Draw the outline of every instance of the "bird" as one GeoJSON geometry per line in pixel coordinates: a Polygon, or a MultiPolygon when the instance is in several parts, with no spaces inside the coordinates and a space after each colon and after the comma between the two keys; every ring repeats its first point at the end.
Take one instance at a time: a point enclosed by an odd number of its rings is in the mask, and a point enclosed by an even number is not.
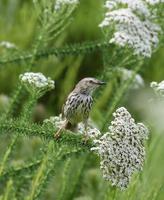
{"type": "Polygon", "coordinates": [[[84,137],[87,138],[87,130],[89,114],[91,110],[93,102],[93,100],[92,95],[94,90],[100,86],[105,84],[106,83],[95,78],[89,77],[85,77],[87,78],[84,78],[78,82],[73,90],[68,96],[62,108],[62,117],[66,118],[65,119],[65,122],[58,130],[54,135],[55,139],[59,138],[63,129],[68,129],[72,131],[75,131],[77,127],[78,123],[83,122],[84,126],[84,137]]]}

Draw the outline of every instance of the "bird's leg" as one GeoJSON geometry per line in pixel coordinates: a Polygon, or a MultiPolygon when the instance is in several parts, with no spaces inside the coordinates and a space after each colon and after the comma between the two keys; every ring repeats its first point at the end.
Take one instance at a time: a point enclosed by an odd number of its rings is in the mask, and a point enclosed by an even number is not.
{"type": "Polygon", "coordinates": [[[66,125],[67,125],[68,121],[66,120],[63,125],[59,128],[57,132],[54,133],[54,137],[57,139],[61,136],[62,130],[65,129],[66,125]]]}
{"type": "Polygon", "coordinates": [[[86,143],[88,139],[88,135],[87,131],[88,125],[88,120],[85,120],[84,123],[84,142],[86,143]]]}

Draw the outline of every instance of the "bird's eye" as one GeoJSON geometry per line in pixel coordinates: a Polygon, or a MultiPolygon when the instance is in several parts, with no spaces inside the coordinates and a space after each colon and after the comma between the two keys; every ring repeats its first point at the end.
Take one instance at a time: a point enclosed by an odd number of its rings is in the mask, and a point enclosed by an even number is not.
{"type": "Polygon", "coordinates": [[[90,79],[89,83],[93,83],[92,79],[91,81],[90,79]]]}

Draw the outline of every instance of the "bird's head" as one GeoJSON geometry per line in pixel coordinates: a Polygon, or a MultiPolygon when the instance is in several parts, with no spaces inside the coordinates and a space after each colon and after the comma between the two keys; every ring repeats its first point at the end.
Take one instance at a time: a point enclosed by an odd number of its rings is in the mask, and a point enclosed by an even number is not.
{"type": "Polygon", "coordinates": [[[77,85],[75,87],[74,91],[86,94],[92,94],[93,91],[100,86],[105,84],[105,82],[99,80],[94,78],[88,77],[86,78],[85,78],[79,81],[77,85]]]}

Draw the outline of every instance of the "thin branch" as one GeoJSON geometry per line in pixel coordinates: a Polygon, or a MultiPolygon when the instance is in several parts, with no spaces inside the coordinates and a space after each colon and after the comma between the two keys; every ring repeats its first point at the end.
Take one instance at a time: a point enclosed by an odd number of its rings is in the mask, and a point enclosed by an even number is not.
{"type": "MultiPolygon", "coordinates": [[[[35,57],[35,59],[39,59],[45,57],[47,57],[51,55],[59,56],[74,55],[78,55],[92,53],[100,50],[103,48],[107,48],[113,45],[106,42],[100,42],[96,41],[98,42],[85,42],[81,44],[74,44],[59,48],[57,48],[47,49],[36,52],[35,57]]],[[[31,59],[33,57],[33,53],[30,53],[24,52],[23,55],[15,56],[15,57],[2,60],[0,60],[0,65],[3,65],[16,62],[19,62],[31,59]]]]}
{"type": "Polygon", "coordinates": [[[70,146],[79,147],[80,147],[85,151],[90,149],[92,145],[91,146],[91,141],[88,141],[85,145],[83,141],[83,136],[82,136],[79,134],[73,133],[69,131],[65,130],[60,138],[57,141],[54,137],[55,128],[53,127],[41,125],[39,125],[35,123],[31,123],[25,122],[27,123],[22,123],[22,121],[16,120],[9,120],[1,123],[0,124],[0,134],[8,133],[9,132],[18,133],[20,136],[23,135],[31,137],[32,136],[37,136],[44,140],[49,141],[53,140],[55,144],[56,143],[61,144],[66,144],[70,146]]]}
{"type": "MultiPolygon", "coordinates": [[[[32,162],[22,165],[24,166],[16,167],[12,168],[14,167],[12,167],[7,170],[8,171],[3,172],[3,173],[0,178],[0,182],[3,182],[12,177],[17,177],[21,174],[28,174],[30,173],[31,175],[32,171],[33,171],[38,168],[39,164],[40,165],[42,161],[42,159],[38,158],[40,159],[35,160],[32,162]]],[[[81,148],[75,148],[71,150],[66,150],[68,151],[64,153],[60,159],[57,159],[57,161],[66,160],[64,159],[70,158],[74,156],[78,156],[82,154],[84,152],[81,152],[81,148]]]]}

